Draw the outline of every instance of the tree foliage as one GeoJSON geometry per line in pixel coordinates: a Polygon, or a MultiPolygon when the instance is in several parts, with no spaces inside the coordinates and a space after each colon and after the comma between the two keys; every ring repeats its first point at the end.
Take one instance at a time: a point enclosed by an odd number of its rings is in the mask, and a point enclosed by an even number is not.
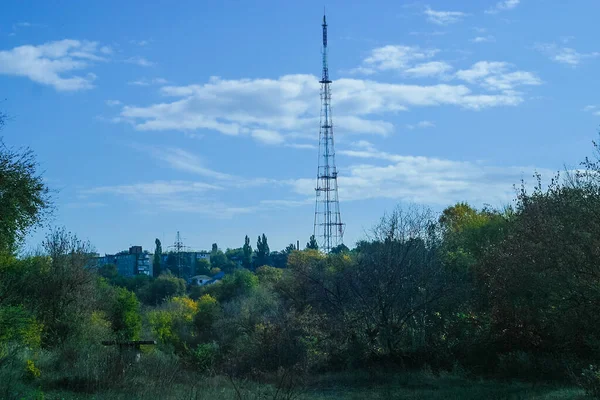
{"type": "Polygon", "coordinates": [[[250,239],[246,234],[243,249],[243,260],[242,264],[244,268],[250,269],[252,265],[252,255],[253,253],[252,248],[250,244],[250,239]]]}
{"type": "Polygon", "coordinates": [[[38,169],[38,165],[33,152],[29,149],[15,150],[6,146],[0,137],[0,251],[7,252],[14,252],[30,228],[37,226],[41,223],[51,210],[51,202],[50,193],[38,169]]]}
{"type": "Polygon", "coordinates": [[[318,244],[314,235],[311,235],[309,241],[306,245],[306,249],[313,250],[318,250],[319,248],[318,244]]]}
{"type": "Polygon", "coordinates": [[[264,233],[258,237],[257,242],[256,254],[254,263],[256,268],[263,265],[270,265],[270,251],[266,236],[264,233]]]}
{"type": "Polygon", "coordinates": [[[154,278],[159,276],[161,272],[162,256],[162,246],[160,241],[157,237],[155,240],[155,250],[153,258],[153,274],[154,278]]]}

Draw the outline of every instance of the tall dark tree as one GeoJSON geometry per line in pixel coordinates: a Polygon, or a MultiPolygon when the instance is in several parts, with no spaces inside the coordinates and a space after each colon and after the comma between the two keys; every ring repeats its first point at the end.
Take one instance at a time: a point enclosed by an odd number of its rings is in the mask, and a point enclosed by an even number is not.
{"type": "Polygon", "coordinates": [[[289,255],[292,251],[297,250],[296,245],[292,243],[285,248],[283,252],[289,255]]]}
{"type": "Polygon", "coordinates": [[[312,235],[311,234],[310,239],[306,246],[306,249],[318,250],[319,247],[314,235],[312,235]]]}
{"type": "Polygon", "coordinates": [[[268,244],[266,235],[263,232],[262,236],[259,236],[257,240],[256,258],[255,263],[255,267],[259,267],[265,265],[269,265],[270,251],[268,244]]]}
{"type": "Polygon", "coordinates": [[[245,238],[245,242],[243,248],[243,261],[242,263],[244,268],[251,268],[252,262],[252,248],[250,244],[250,239],[246,234],[245,238]]]}
{"type": "Polygon", "coordinates": [[[153,275],[154,277],[158,277],[160,275],[161,271],[162,248],[161,242],[157,237],[154,244],[156,245],[153,260],[153,275]]]}
{"type": "MultiPolygon", "coordinates": [[[[48,189],[38,171],[38,164],[31,149],[15,150],[7,147],[0,138],[0,251],[14,252],[30,228],[34,227],[40,224],[51,209],[51,201],[48,189]]],[[[0,121],[4,119],[0,116],[0,121]]]]}

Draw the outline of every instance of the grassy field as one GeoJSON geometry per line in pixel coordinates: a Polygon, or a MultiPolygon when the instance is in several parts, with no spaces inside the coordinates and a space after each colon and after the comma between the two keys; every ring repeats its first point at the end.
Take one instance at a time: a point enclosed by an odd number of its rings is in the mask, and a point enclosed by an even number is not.
{"type": "Polygon", "coordinates": [[[295,388],[291,393],[281,392],[271,385],[248,382],[237,382],[236,387],[227,379],[222,377],[208,378],[199,378],[197,382],[185,384],[172,384],[167,387],[149,385],[145,382],[130,382],[127,387],[117,392],[113,391],[95,394],[76,393],[63,391],[48,391],[29,394],[23,398],[39,398],[44,400],[65,399],[95,399],[99,400],[118,399],[128,400],[147,399],[186,399],[193,400],[216,399],[258,400],[275,399],[319,400],[360,399],[442,399],[446,400],[459,399],[534,399],[539,400],[588,399],[582,390],[574,387],[546,384],[536,384],[516,382],[501,382],[486,380],[471,380],[449,375],[435,376],[425,373],[411,373],[379,375],[375,376],[364,373],[326,375],[315,378],[304,388],[295,388]],[[294,396],[287,397],[288,393],[294,396]]]}

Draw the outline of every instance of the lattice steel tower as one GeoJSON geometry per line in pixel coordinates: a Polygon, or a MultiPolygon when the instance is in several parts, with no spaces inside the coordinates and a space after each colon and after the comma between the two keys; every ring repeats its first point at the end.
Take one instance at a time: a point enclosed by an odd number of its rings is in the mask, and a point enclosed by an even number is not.
{"type": "Polygon", "coordinates": [[[332,81],[329,79],[327,53],[327,22],[324,14],[322,28],[323,28],[322,73],[320,96],[321,100],[318,170],[317,174],[315,215],[314,224],[314,234],[320,249],[327,253],[334,247],[343,243],[344,224],[342,223],[339,208],[337,176],[334,147],[333,126],[331,115],[331,96],[330,85],[332,81]]]}

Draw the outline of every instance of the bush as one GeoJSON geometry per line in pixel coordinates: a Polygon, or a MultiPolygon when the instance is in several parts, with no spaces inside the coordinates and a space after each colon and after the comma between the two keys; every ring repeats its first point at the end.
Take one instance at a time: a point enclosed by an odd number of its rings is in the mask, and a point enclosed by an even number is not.
{"type": "Polygon", "coordinates": [[[201,372],[206,372],[213,373],[219,353],[219,345],[215,342],[210,343],[206,343],[200,344],[194,349],[190,351],[190,353],[193,365],[201,372]]]}
{"type": "Polygon", "coordinates": [[[582,370],[581,374],[576,380],[577,384],[584,389],[587,395],[592,396],[596,398],[600,398],[600,371],[597,366],[591,365],[587,368],[582,370]]]}

